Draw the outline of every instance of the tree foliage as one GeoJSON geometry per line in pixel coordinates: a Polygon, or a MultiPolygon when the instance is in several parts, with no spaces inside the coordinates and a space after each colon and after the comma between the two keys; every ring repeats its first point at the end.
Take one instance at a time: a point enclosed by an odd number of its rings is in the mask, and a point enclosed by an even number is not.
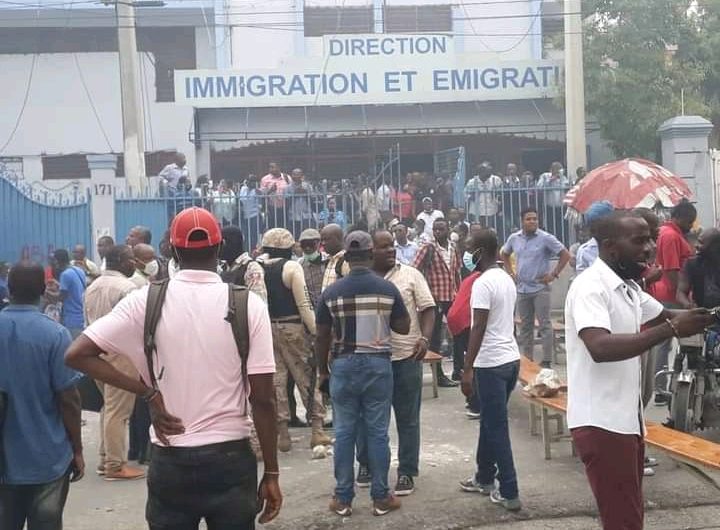
{"type": "Polygon", "coordinates": [[[598,122],[603,137],[617,157],[640,156],[655,159],[658,144],[657,129],[662,122],[681,113],[683,98],[685,114],[698,114],[718,121],[720,114],[720,1],[713,0],[699,7],[697,0],[587,0],[583,7],[586,17],[584,47],[585,85],[587,110],[598,122]]]}

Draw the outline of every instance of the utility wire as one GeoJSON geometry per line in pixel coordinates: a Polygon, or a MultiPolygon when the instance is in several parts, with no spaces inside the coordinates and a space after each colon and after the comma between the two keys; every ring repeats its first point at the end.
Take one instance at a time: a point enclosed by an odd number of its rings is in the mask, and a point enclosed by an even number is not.
{"type": "Polygon", "coordinates": [[[36,64],[38,58],[38,54],[33,54],[33,56],[24,96],[23,101],[14,126],[7,140],[0,148],[0,154],[3,154],[13,139],[19,127],[26,108],[28,103],[33,78],[36,64]]]}
{"type": "Polygon", "coordinates": [[[113,147],[109,139],[109,137],[103,125],[97,109],[95,105],[91,94],[86,82],[76,53],[73,53],[74,61],[77,69],[78,75],[82,85],[89,104],[91,108],[99,128],[107,145],[109,152],[113,152],[113,147]]]}

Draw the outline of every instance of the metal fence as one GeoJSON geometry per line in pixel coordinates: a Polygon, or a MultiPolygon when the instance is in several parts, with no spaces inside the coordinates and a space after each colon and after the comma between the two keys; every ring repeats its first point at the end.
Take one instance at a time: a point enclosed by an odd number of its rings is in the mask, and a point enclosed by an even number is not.
{"type": "MultiPolygon", "coordinates": [[[[381,186],[359,190],[349,188],[330,192],[314,190],[289,196],[270,194],[266,195],[253,190],[234,191],[192,190],[167,196],[148,195],[144,196],[117,195],[115,201],[116,234],[120,238],[136,225],[141,224],[149,227],[153,233],[154,243],[158,243],[173,217],[182,209],[192,206],[205,208],[212,212],[223,226],[238,225],[245,235],[249,248],[255,248],[266,230],[277,227],[287,228],[297,239],[306,228],[320,229],[330,223],[338,224],[345,230],[355,227],[371,230],[396,216],[410,224],[422,209],[418,197],[398,200],[393,188],[381,186]]],[[[554,235],[567,246],[573,236],[565,216],[566,210],[562,203],[567,188],[519,188],[515,187],[465,193],[466,219],[471,222],[478,222],[497,231],[499,240],[503,241],[521,226],[520,214],[523,208],[532,205],[538,212],[541,227],[554,235]]]]}
{"type": "Polygon", "coordinates": [[[2,230],[0,230],[0,261],[14,262],[24,259],[45,263],[56,248],[70,249],[77,244],[83,244],[88,248],[92,245],[89,196],[79,192],[75,186],[60,190],[50,190],[28,184],[21,180],[8,178],[4,173],[0,172],[0,205],[2,216],[2,230]]]}
{"type": "Polygon", "coordinates": [[[500,242],[506,241],[509,235],[521,228],[521,212],[525,207],[534,207],[538,213],[540,228],[554,235],[567,247],[573,242],[574,231],[566,218],[567,208],[562,204],[569,187],[503,187],[489,190],[473,191],[465,194],[465,204],[467,220],[471,222],[477,222],[496,231],[500,242]]]}

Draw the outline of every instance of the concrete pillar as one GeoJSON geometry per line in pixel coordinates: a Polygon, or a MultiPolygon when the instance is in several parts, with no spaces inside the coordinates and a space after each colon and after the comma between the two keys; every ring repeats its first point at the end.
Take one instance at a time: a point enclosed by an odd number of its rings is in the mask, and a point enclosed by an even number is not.
{"type": "Polygon", "coordinates": [[[712,123],[703,117],[697,116],[677,116],[664,122],[658,129],[661,139],[663,166],[684,179],[693,193],[693,199],[698,210],[698,218],[702,227],[715,227],[715,222],[713,206],[713,191],[708,138],[713,128],[712,123]]]}
{"type": "MultiPolygon", "coordinates": [[[[100,155],[86,155],[87,160],[91,175],[90,193],[92,197],[91,206],[91,219],[93,243],[101,236],[109,235],[115,239],[115,192],[116,180],[117,156],[113,154],[104,154],[100,155]]],[[[92,251],[93,259],[99,264],[99,258],[97,254],[96,245],[93,245],[92,251]]]]}

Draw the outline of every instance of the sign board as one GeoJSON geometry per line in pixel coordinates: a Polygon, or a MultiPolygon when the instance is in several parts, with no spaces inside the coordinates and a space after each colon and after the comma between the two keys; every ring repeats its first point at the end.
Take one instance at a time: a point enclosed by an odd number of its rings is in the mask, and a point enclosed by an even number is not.
{"type": "Polygon", "coordinates": [[[209,108],[222,107],[280,107],[330,105],[370,105],[547,98],[558,96],[561,66],[557,61],[488,62],[486,54],[455,53],[452,37],[444,35],[334,35],[324,37],[324,56],[313,58],[293,58],[273,70],[175,70],[175,100],[178,104],[209,108]]]}

